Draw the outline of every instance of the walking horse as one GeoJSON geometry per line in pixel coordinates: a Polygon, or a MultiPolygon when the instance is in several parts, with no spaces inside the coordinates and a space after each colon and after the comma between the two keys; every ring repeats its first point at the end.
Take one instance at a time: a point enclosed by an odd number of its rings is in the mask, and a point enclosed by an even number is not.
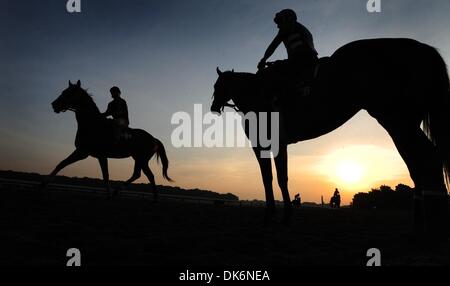
{"type": "Polygon", "coordinates": [[[164,178],[169,181],[173,181],[168,175],[168,169],[169,163],[164,146],[161,141],[155,138],[144,130],[128,128],[126,131],[129,138],[116,142],[113,135],[114,124],[113,120],[104,118],[97,107],[91,96],[81,86],[81,81],[73,85],[69,80],[69,85],[52,104],[55,113],[59,113],[69,110],[74,112],[78,125],[75,143],[76,150],[57,165],[53,171],[43,182],[41,188],[45,189],[49,183],[53,180],[57,173],[67,166],[90,156],[97,158],[99,162],[106,188],[110,197],[114,194],[109,183],[108,158],[123,158],[132,157],[135,162],[133,175],[124,183],[127,185],[138,179],[141,175],[141,170],[146,175],[151,185],[155,201],[158,197],[157,188],[155,182],[154,176],[149,167],[149,161],[156,153],[156,158],[162,162],[162,173],[164,178]]]}
{"type": "MultiPolygon", "coordinates": [[[[295,106],[290,108],[291,112],[285,115],[284,126],[280,126],[280,130],[288,133],[289,140],[280,145],[278,154],[274,158],[279,186],[282,193],[285,211],[283,216],[288,222],[291,211],[291,206],[288,188],[287,163],[287,144],[313,139],[330,132],[342,125],[363,108],[387,131],[408,168],[411,177],[415,185],[414,202],[414,223],[416,231],[440,235],[448,234],[448,200],[447,187],[449,182],[450,152],[450,104],[449,79],[445,62],[435,48],[411,39],[369,39],[348,43],[337,50],[326,60],[321,60],[308,95],[295,97],[295,106]]],[[[211,111],[220,113],[225,106],[232,106],[243,113],[273,110],[271,104],[264,101],[261,92],[270,79],[265,79],[258,74],[233,72],[233,71],[222,72],[217,68],[218,78],[215,84],[211,111]]],[[[266,216],[271,214],[275,207],[272,185],[271,158],[261,158],[260,153],[263,148],[257,144],[254,149],[261,171],[266,197],[266,216]]]]}

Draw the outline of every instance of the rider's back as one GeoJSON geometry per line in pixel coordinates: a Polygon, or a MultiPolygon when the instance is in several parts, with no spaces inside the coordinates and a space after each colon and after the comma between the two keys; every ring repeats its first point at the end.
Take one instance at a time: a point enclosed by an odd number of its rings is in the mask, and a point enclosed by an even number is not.
{"type": "Polygon", "coordinates": [[[313,36],[309,30],[305,26],[296,21],[292,28],[285,30],[280,30],[279,34],[286,48],[288,56],[288,59],[296,61],[304,61],[313,58],[317,57],[317,52],[314,46],[313,36]]]}

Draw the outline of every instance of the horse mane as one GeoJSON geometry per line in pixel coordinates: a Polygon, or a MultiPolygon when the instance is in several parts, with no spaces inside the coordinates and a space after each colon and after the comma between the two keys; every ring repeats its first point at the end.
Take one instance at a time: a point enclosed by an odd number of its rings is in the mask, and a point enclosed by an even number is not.
{"type": "Polygon", "coordinates": [[[229,70],[221,73],[220,76],[223,82],[230,87],[233,91],[231,94],[231,99],[236,107],[241,111],[247,110],[247,108],[251,103],[255,101],[258,95],[255,91],[260,84],[260,78],[257,74],[253,73],[245,72],[234,72],[234,70],[230,71],[229,70]]]}
{"type": "Polygon", "coordinates": [[[81,86],[80,88],[82,91],[83,95],[87,97],[88,98],[90,98],[93,102],[93,94],[89,93],[87,88],[85,89],[84,90],[81,86]]]}
{"type": "Polygon", "coordinates": [[[238,84],[240,85],[244,83],[246,85],[249,83],[253,83],[255,84],[257,82],[250,82],[250,80],[254,80],[258,79],[258,78],[257,74],[253,73],[245,72],[234,72],[234,70],[232,71],[223,71],[222,75],[226,81],[231,79],[234,83],[234,84],[238,84]]]}
{"type": "Polygon", "coordinates": [[[94,112],[100,114],[100,111],[97,106],[93,98],[93,95],[88,92],[88,89],[84,89],[80,87],[80,88],[82,91],[83,98],[86,102],[88,107],[92,109],[93,109],[94,112]]]}
{"type": "Polygon", "coordinates": [[[255,77],[256,75],[255,73],[245,72],[236,72],[233,70],[227,70],[229,71],[224,71],[222,74],[226,76],[235,75],[233,76],[246,77],[255,77]]]}

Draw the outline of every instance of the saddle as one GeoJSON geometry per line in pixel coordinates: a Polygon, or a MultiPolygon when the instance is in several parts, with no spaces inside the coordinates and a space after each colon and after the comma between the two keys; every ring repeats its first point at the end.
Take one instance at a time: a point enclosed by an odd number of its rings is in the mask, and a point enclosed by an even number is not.
{"type": "Polygon", "coordinates": [[[108,141],[118,144],[127,143],[132,137],[131,133],[131,129],[117,120],[111,119],[106,119],[106,126],[105,130],[106,134],[105,134],[108,139],[108,141]]]}
{"type": "Polygon", "coordinates": [[[100,120],[96,121],[91,125],[87,128],[78,128],[75,140],[75,145],[78,147],[85,143],[85,139],[83,142],[82,138],[89,138],[101,143],[102,146],[120,145],[128,144],[133,136],[133,129],[126,127],[122,129],[118,128],[117,122],[115,120],[107,118],[101,118],[100,120]]]}
{"type": "Polygon", "coordinates": [[[308,97],[313,96],[314,84],[317,83],[319,78],[325,77],[329,70],[330,57],[323,57],[318,59],[315,65],[310,68],[304,73],[286,78],[286,73],[282,71],[284,61],[277,61],[270,64],[267,69],[272,69],[267,71],[262,72],[263,89],[262,91],[264,100],[271,107],[268,109],[280,113],[281,128],[280,133],[281,139],[286,141],[289,144],[295,143],[299,141],[298,135],[293,125],[288,123],[295,122],[301,104],[308,100],[308,97]]]}
{"type": "Polygon", "coordinates": [[[299,96],[306,96],[310,95],[312,86],[317,80],[318,77],[326,72],[330,57],[322,57],[317,60],[314,65],[303,69],[293,68],[293,64],[288,62],[287,60],[281,60],[268,63],[267,68],[257,73],[261,80],[261,84],[266,90],[265,94],[278,99],[288,99],[299,96]]]}

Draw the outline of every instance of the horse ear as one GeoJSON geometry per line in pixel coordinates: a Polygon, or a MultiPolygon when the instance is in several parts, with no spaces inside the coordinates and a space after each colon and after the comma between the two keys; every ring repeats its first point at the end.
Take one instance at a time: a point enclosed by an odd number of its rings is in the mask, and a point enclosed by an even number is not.
{"type": "Polygon", "coordinates": [[[81,87],[81,82],[82,81],[78,80],[76,85],[78,86],[76,87],[81,87]]]}
{"type": "Polygon", "coordinates": [[[72,86],[73,85],[69,79],[69,86],[72,86]]]}
{"type": "Polygon", "coordinates": [[[221,72],[218,66],[216,69],[218,75],[221,76],[222,74],[222,70],[221,72]]]}

